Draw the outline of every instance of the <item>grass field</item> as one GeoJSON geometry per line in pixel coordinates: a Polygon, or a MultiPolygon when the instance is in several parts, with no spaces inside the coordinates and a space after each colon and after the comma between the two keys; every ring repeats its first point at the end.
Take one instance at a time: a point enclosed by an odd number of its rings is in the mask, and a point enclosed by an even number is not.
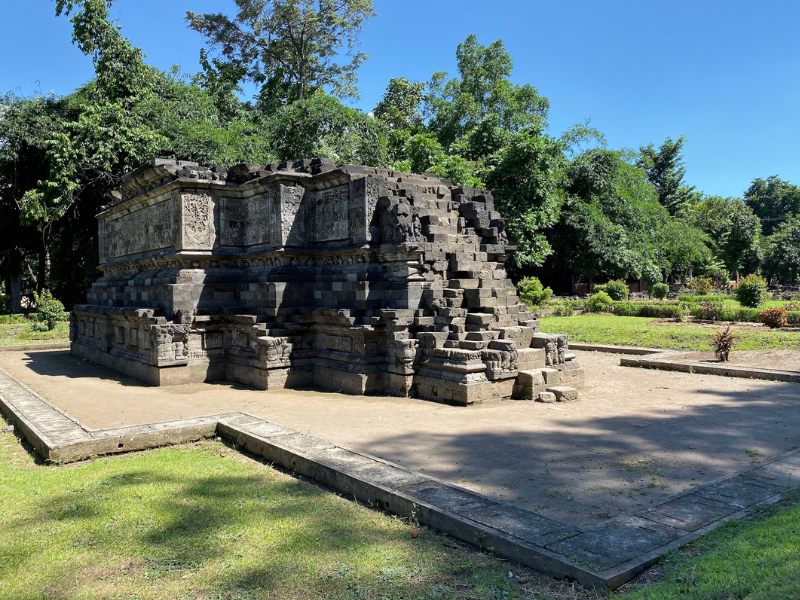
{"type": "MultiPolygon", "coordinates": [[[[414,538],[414,523],[379,512],[251,459],[221,443],[210,441],[62,466],[38,466],[12,433],[0,433],[0,600],[99,599],[142,600],[149,599],[226,600],[282,599],[488,599],[587,600],[597,595],[468,547],[448,537],[424,529],[414,538]]],[[[731,522],[682,551],[671,553],[661,567],[661,581],[648,585],[630,585],[611,597],[623,600],[701,599],[720,598],[785,599],[800,593],[800,497],[786,502],[781,513],[776,506],[759,513],[755,522],[731,522]]]]}
{"type": "MultiPolygon", "coordinates": [[[[714,332],[725,328],[722,324],[715,326],[687,323],[667,322],[641,317],[626,317],[598,314],[585,314],[568,317],[545,317],[540,319],[543,332],[568,334],[571,341],[618,345],[626,345],[669,349],[712,350],[711,342],[714,332]]],[[[764,327],[744,325],[732,328],[739,337],[736,349],[745,350],[774,349],[797,349],[800,345],[800,332],[773,330],[764,327]]]]}
{"type": "Polygon", "coordinates": [[[0,324],[0,346],[4,346],[24,344],[54,342],[65,342],[69,341],[69,327],[67,323],[59,323],[54,330],[45,332],[37,332],[31,331],[28,323],[14,323],[10,324],[0,324]]]}

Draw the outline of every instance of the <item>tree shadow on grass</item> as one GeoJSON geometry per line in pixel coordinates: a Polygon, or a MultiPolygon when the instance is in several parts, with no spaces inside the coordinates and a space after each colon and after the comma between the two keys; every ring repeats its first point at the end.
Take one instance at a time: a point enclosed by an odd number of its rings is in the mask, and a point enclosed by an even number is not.
{"type": "MultiPolygon", "coordinates": [[[[353,589],[382,591],[376,597],[395,597],[398,590],[416,589],[419,579],[425,588],[435,576],[452,577],[448,569],[430,558],[441,554],[440,541],[412,539],[407,525],[343,499],[325,488],[233,456],[233,450],[207,442],[197,455],[187,448],[174,448],[94,461],[77,468],[55,467],[40,470],[44,477],[54,476],[61,481],[56,492],[37,495],[14,518],[5,520],[4,529],[20,533],[0,543],[0,554],[13,557],[15,567],[4,569],[7,577],[25,579],[32,592],[14,597],[135,596],[210,598],[263,597],[280,589],[293,597],[316,598],[333,589],[333,597],[357,597],[353,589]],[[209,449],[217,447],[222,457],[209,449]]],[[[498,563],[489,577],[503,590],[504,567],[498,563]]],[[[468,575],[480,567],[472,557],[468,559],[468,575]]]]}

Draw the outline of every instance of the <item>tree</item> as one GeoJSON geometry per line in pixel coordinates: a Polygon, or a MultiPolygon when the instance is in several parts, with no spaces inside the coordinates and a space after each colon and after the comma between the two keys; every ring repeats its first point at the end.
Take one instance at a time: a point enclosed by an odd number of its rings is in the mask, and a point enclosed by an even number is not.
{"type": "Polygon", "coordinates": [[[360,111],[346,107],[335,98],[320,92],[309,98],[280,108],[265,121],[265,133],[274,154],[282,160],[294,160],[311,157],[328,157],[339,163],[362,164],[380,167],[387,164],[387,152],[385,135],[380,126],[369,116],[360,111]]]}
{"type": "Polygon", "coordinates": [[[648,173],[648,179],[656,188],[660,202],[673,216],[683,213],[687,205],[694,196],[693,192],[695,188],[684,184],[685,167],[682,159],[681,150],[686,138],[682,136],[674,142],[668,137],[657,151],[652,143],[640,148],[640,155],[637,165],[648,173]]]}
{"type": "Polygon", "coordinates": [[[776,227],[775,233],[768,240],[768,248],[765,261],[766,272],[772,277],[777,276],[782,282],[796,282],[800,271],[800,216],[794,216],[786,220],[776,227]]]}
{"type": "Polygon", "coordinates": [[[566,161],[563,154],[563,145],[558,141],[543,135],[536,129],[530,128],[513,135],[507,145],[498,152],[497,165],[487,176],[486,183],[494,192],[499,210],[507,220],[507,229],[510,241],[518,247],[513,256],[514,265],[520,267],[540,266],[552,250],[543,232],[558,220],[564,199],[564,193],[560,186],[563,178],[566,161]]]}
{"type": "Polygon", "coordinates": [[[648,279],[662,280],[658,274],[653,275],[652,271],[660,255],[653,242],[668,220],[668,213],[660,204],[654,189],[648,182],[646,173],[625,161],[623,153],[600,149],[594,149],[577,156],[567,168],[565,190],[567,196],[558,223],[546,233],[555,251],[547,265],[550,271],[566,270],[589,279],[641,277],[647,272],[648,279]]]}
{"type": "Polygon", "coordinates": [[[358,98],[357,71],[367,57],[364,53],[355,51],[364,21],[375,15],[371,0],[235,0],[239,12],[233,20],[221,13],[198,14],[187,12],[186,19],[190,28],[204,35],[209,46],[221,55],[220,65],[224,64],[261,86],[260,103],[271,109],[280,104],[309,98],[316,90],[327,89],[338,98],[358,98]],[[340,60],[339,50],[344,47],[349,60],[340,60]]]}
{"type": "Polygon", "coordinates": [[[758,218],[744,200],[737,198],[724,198],[717,196],[709,196],[692,205],[691,210],[697,223],[709,236],[714,253],[724,264],[730,274],[741,273],[746,274],[754,272],[758,268],[760,261],[761,225],[758,218]]]}
{"type": "Polygon", "coordinates": [[[783,220],[800,214],[800,187],[796,186],[773,175],[764,180],[759,178],[755,179],[744,195],[746,201],[753,211],[762,221],[762,228],[765,235],[770,236],[780,225],[783,220]]]}
{"type": "Polygon", "coordinates": [[[101,0],[58,2],[57,11],[72,14],[73,42],[92,56],[98,77],[66,97],[44,97],[22,98],[10,94],[0,99],[0,255],[8,287],[42,290],[52,284],[54,294],[69,305],[82,300],[89,282],[96,280],[97,250],[95,214],[107,200],[106,194],[118,185],[124,173],[155,157],[195,160],[211,165],[274,161],[275,156],[263,135],[264,126],[253,119],[255,112],[244,105],[223,113],[218,105],[222,95],[181,80],[176,73],[163,73],[142,63],[142,53],[132,46],[109,19],[107,2],[101,0]]]}
{"type": "Polygon", "coordinates": [[[535,125],[538,130],[543,130],[550,103],[530,84],[519,86],[512,83],[509,78],[514,64],[502,41],[497,40],[488,46],[481,45],[474,34],[470,34],[457,48],[456,56],[460,78],[447,79],[447,72],[437,72],[432,76],[424,102],[424,109],[430,129],[436,132],[440,142],[446,149],[460,139],[487,117],[492,116],[496,126],[511,133],[516,133],[535,125]]]}

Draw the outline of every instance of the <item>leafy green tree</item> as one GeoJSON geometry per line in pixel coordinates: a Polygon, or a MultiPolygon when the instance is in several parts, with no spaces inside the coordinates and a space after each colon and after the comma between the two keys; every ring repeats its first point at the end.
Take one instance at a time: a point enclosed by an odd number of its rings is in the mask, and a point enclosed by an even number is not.
{"type": "Polygon", "coordinates": [[[307,99],[317,90],[327,89],[338,98],[358,98],[357,71],[367,56],[356,50],[364,21],[375,15],[371,0],[235,0],[239,12],[233,19],[221,13],[196,14],[187,11],[186,20],[190,28],[204,35],[210,48],[219,53],[221,61],[260,86],[260,102],[270,108],[283,103],[307,99]],[[339,53],[344,48],[345,59],[339,53]]]}
{"type": "Polygon", "coordinates": [[[674,218],[667,221],[664,227],[659,230],[654,238],[654,245],[658,250],[659,262],[664,272],[677,274],[682,282],[686,282],[692,273],[700,275],[706,274],[718,277],[723,275],[711,249],[711,241],[708,235],[688,219],[682,218],[674,218]]]}
{"type": "Polygon", "coordinates": [[[715,254],[724,264],[729,273],[733,274],[753,271],[758,268],[760,261],[760,248],[761,226],[760,221],[743,199],[735,198],[724,198],[717,196],[709,196],[692,205],[691,210],[698,224],[709,236],[715,254]]]}
{"type": "Polygon", "coordinates": [[[363,164],[374,166],[385,166],[387,162],[387,151],[385,135],[381,127],[372,118],[360,111],[346,107],[335,98],[319,92],[310,98],[280,108],[265,122],[265,134],[275,155],[282,160],[293,160],[310,157],[328,157],[340,163],[363,164]]]}
{"type": "Polygon", "coordinates": [[[88,281],[96,279],[97,251],[95,215],[124,173],[147,160],[157,157],[197,160],[211,165],[241,162],[271,162],[275,157],[261,133],[263,126],[253,119],[255,113],[245,107],[223,114],[218,105],[219,95],[179,79],[176,73],[163,73],[142,63],[142,52],[132,47],[109,18],[107,2],[100,0],[58,2],[57,12],[71,15],[74,42],[92,57],[98,77],[65,98],[47,97],[22,98],[8,95],[0,99],[0,197],[2,208],[0,251],[7,276],[41,292],[52,284],[57,296],[70,305],[84,297],[88,281]]]}
{"type": "Polygon", "coordinates": [[[765,266],[767,273],[772,277],[776,277],[785,282],[796,282],[800,273],[800,216],[790,218],[778,225],[773,235],[768,238],[768,248],[766,253],[765,266]]]}
{"type": "Polygon", "coordinates": [[[681,152],[685,139],[682,135],[674,143],[670,137],[657,149],[651,144],[640,147],[640,155],[637,165],[648,173],[648,179],[656,188],[660,203],[674,216],[684,212],[688,203],[693,199],[695,187],[684,184],[685,169],[681,152]]]}
{"type": "Polygon", "coordinates": [[[565,189],[567,196],[559,221],[547,234],[555,251],[548,264],[551,270],[564,269],[590,279],[604,277],[639,278],[658,261],[658,251],[653,242],[668,220],[667,212],[659,203],[655,192],[641,169],[625,161],[622,153],[596,148],[580,155],[567,167],[565,189]]]}
{"type": "Polygon", "coordinates": [[[448,148],[486,118],[493,114],[498,127],[514,134],[534,125],[540,130],[544,128],[549,106],[548,100],[538,94],[537,90],[530,84],[519,86],[510,81],[513,62],[502,41],[497,40],[488,46],[481,45],[474,34],[470,34],[458,47],[456,53],[459,77],[448,80],[445,72],[436,72],[428,85],[428,91],[424,100],[424,110],[431,129],[436,132],[443,146],[448,148]]]}
{"type": "Polygon", "coordinates": [[[764,179],[756,178],[744,194],[746,202],[752,209],[756,216],[762,220],[762,228],[765,236],[771,236],[784,220],[793,216],[800,215],[800,187],[783,180],[774,175],[764,179]]]}
{"type": "Polygon", "coordinates": [[[509,143],[496,153],[497,166],[487,174],[486,181],[488,187],[493,190],[498,208],[507,220],[507,230],[510,241],[518,247],[513,256],[514,264],[519,267],[539,266],[552,253],[552,249],[543,231],[555,224],[558,220],[564,200],[564,193],[561,187],[566,165],[562,143],[542,134],[532,127],[510,136],[509,143]]]}

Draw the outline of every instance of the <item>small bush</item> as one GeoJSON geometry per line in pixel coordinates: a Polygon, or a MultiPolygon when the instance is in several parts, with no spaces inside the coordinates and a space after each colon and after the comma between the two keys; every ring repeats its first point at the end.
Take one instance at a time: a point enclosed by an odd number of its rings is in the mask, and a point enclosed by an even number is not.
{"type": "Polygon", "coordinates": [[[36,331],[52,331],[56,326],[59,321],[63,319],[64,307],[60,301],[54,298],[49,290],[44,290],[41,295],[34,293],[36,304],[36,311],[31,315],[32,323],[31,328],[36,331]]]}
{"type": "Polygon", "coordinates": [[[767,308],[759,313],[759,321],[771,328],[779,328],[787,325],[786,312],[784,309],[774,307],[772,308],[767,308]]]}
{"type": "Polygon", "coordinates": [[[652,295],[661,300],[665,299],[669,293],[669,285],[664,283],[657,283],[652,286],[652,295]]]}
{"type": "Polygon", "coordinates": [[[28,323],[28,320],[26,316],[22,314],[14,314],[10,315],[0,315],[0,324],[21,324],[28,323]]]}
{"type": "Polygon", "coordinates": [[[720,303],[708,301],[699,302],[691,307],[691,314],[697,319],[703,320],[718,321],[722,319],[722,304],[720,303]]]}
{"type": "Polygon", "coordinates": [[[681,294],[678,298],[679,301],[686,304],[695,304],[699,302],[712,302],[719,303],[724,302],[725,296],[718,294],[699,295],[681,294]]]}
{"type": "Polygon", "coordinates": [[[676,304],[635,302],[617,302],[610,308],[614,315],[621,316],[626,316],[656,318],[671,318],[682,319],[684,310],[681,306],[676,304]]]}
{"type": "Polygon", "coordinates": [[[601,291],[591,296],[587,302],[587,307],[591,312],[595,312],[597,313],[602,312],[610,307],[613,303],[613,301],[609,295],[605,292],[601,291]]]}
{"type": "Polygon", "coordinates": [[[786,313],[787,325],[800,325],[800,311],[787,311],[786,313]]]}
{"type": "Polygon", "coordinates": [[[794,301],[790,301],[785,304],[782,308],[788,312],[791,311],[800,311],[800,302],[794,301]]]}
{"type": "Polygon", "coordinates": [[[716,358],[721,361],[728,361],[730,352],[732,351],[736,343],[736,335],[731,332],[731,327],[729,324],[725,330],[716,333],[715,337],[712,341],[716,358]]]}
{"type": "Polygon", "coordinates": [[[723,307],[719,321],[724,321],[747,322],[756,323],[760,322],[758,317],[760,313],[759,309],[748,308],[746,307],[723,307]]]}
{"type": "Polygon", "coordinates": [[[766,280],[758,275],[752,274],[740,280],[735,289],[734,294],[737,300],[744,306],[753,308],[757,308],[762,305],[769,297],[766,280]]]}
{"type": "Polygon", "coordinates": [[[709,277],[698,277],[693,279],[684,285],[684,289],[693,295],[707,295],[714,291],[713,279],[709,277]]]}
{"type": "Polygon", "coordinates": [[[554,293],[550,287],[544,288],[539,279],[535,277],[529,277],[521,280],[517,285],[520,299],[524,302],[531,305],[541,305],[554,293]]]}
{"type": "Polygon", "coordinates": [[[607,293],[610,298],[615,301],[623,301],[627,299],[629,293],[629,289],[626,283],[622,280],[612,280],[605,284],[595,285],[594,290],[596,293],[601,292],[607,293]]]}
{"type": "Polygon", "coordinates": [[[553,311],[551,315],[559,317],[564,317],[573,316],[574,312],[573,306],[567,302],[557,302],[552,305],[553,311]]]}

